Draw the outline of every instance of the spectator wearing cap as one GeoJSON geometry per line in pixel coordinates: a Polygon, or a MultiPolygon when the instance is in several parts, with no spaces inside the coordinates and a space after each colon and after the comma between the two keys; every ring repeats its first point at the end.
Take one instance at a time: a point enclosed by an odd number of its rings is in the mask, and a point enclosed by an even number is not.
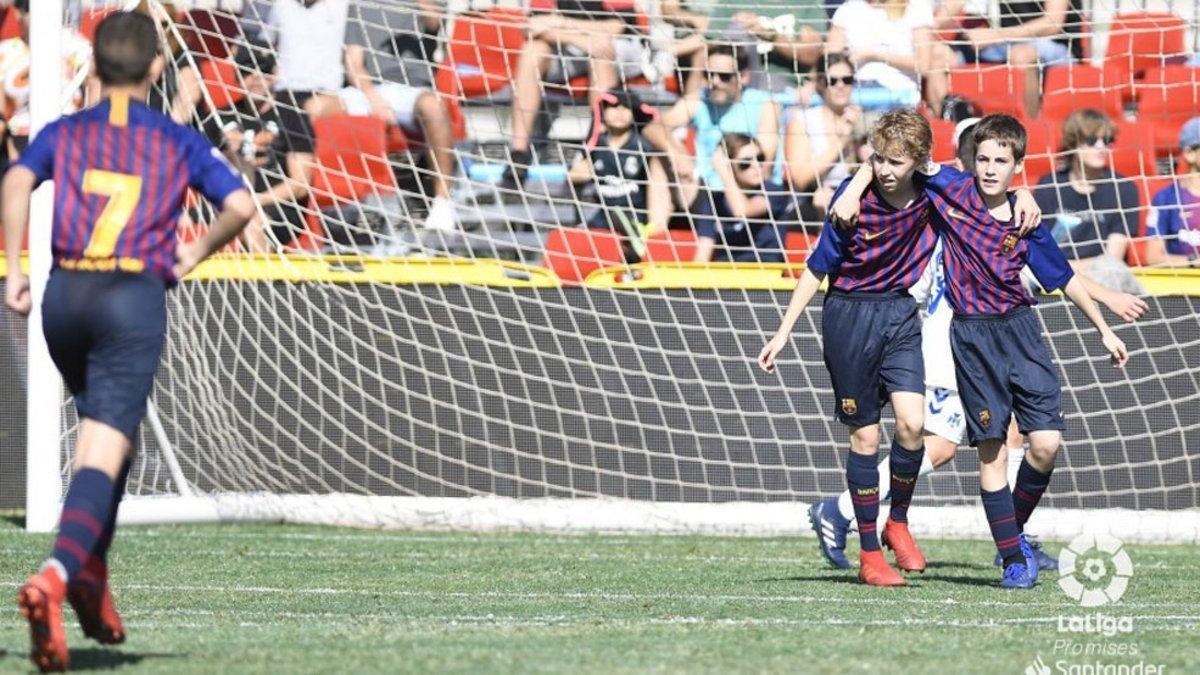
{"type": "Polygon", "coordinates": [[[521,49],[513,79],[512,124],[511,150],[513,167],[510,179],[519,184],[532,160],[531,144],[536,118],[543,101],[543,82],[564,85],[576,77],[589,76],[589,100],[594,103],[599,95],[617,85],[620,79],[619,64],[636,62],[640,72],[642,53],[635,42],[617,39],[636,31],[636,15],[632,3],[619,0],[558,0],[555,12],[531,15],[528,24],[529,38],[521,49]]]}
{"type": "MultiPolygon", "coordinates": [[[[768,162],[764,168],[775,182],[782,182],[783,166],[780,156],[780,108],[767,91],[746,86],[750,75],[747,56],[744,51],[729,45],[718,44],[709,47],[706,62],[707,86],[679,100],[662,117],[668,127],[674,129],[690,126],[695,131],[695,172],[698,182],[681,180],[681,204],[694,214],[697,203],[702,200],[712,200],[708,193],[724,191],[725,181],[719,168],[718,155],[724,134],[735,133],[753,137],[768,162]]],[[[744,200],[733,190],[728,205],[736,216],[744,216],[744,200]]]]}
{"type": "Polygon", "coordinates": [[[648,143],[639,131],[634,118],[643,105],[634,93],[621,90],[612,90],[601,95],[596,102],[600,122],[569,170],[569,181],[576,186],[593,185],[601,207],[586,223],[589,228],[609,229],[626,238],[637,258],[641,257],[641,242],[653,232],[664,227],[670,216],[671,207],[667,172],[662,159],[654,154],[648,143]]]}
{"type": "Polygon", "coordinates": [[[808,220],[823,220],[834,190],[851,174],[851,165],[857,163],[858,125],[863,116],[861,107],[852,103],[855,84],[855,70],[848,56],[838,53],[821,59],[815,75],[816,92],[821,96],[821,104],[794,110],[787,124],[785,136],[785,156],[791,185],[798,193],[812,193],[813,212],[804,214],[808,220]]]}
{"type": "Polygon", "coordinates": [[[1182,155],[1187,167],[1187,173],[1178,177],[1174,183],[1160,191],[1153,197],[1147,220],[1147,245],[1144,262],[1149,265],[1196,265],[1200,257],[1200,117],[1194,117],[1184,124],[1180,133],[1179,144],[1182,155]]]}
{"type": "Polygon", "coordinates": [[[728,155],[733,183],[746,202],[741,213],[733,213],[725,193],[714,193],[712,199],[700,201],[694,214],[698,242],[694,262],[784,262],[782,242],[786,239],[786,234],[798,221],[793,194],[780,182],[770,180],[770,162],[755,138],[742,134],[725,134],[722,141],[722,153],[728,155]]]}
{"type": "Polygon", "coordinates": [[[1140,287],[1124,263],[1130,237],[1136,232],[1139,197],[1136,185],[1109,167],[1110,150],[1116,137],[1116,124],[1101,112],[1091,109],[1083,109],[1068,116],[1062,127],[1062,151],[1067,165],[1059,171],[1042,177],[1034,191],[1034,196],[1060,248],[1076,271],[1085,273],[1098,283],[1114,290],[1139,291],[1140,287]]]}

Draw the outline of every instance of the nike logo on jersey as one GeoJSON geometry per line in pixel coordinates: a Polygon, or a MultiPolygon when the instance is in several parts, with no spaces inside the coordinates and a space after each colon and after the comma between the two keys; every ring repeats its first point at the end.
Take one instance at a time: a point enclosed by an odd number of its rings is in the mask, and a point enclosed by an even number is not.
{"type": "Polygon", "coordinates": [[[960,211],[952,207],[947,209],[947,217],[958,220],[966,221],[968,220],[967,216],[960,211]]]}
{"type": "Polygon", "coordinates": [[[870,242],[880,238],[885,234],[885,229],[877,232],[873,233],[868,232],[864,234],[863,238],[865,242],[870,242]]]}

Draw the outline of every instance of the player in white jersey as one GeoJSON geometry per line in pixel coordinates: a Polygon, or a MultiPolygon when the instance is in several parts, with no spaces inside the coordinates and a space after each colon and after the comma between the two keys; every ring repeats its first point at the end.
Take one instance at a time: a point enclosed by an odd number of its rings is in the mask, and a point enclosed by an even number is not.
{"type": "MultiPolygon", "coordinates": [[[[958,393],[950,340],[950,326],[953,315],[945,296],[946,287],[940,239],[922,277],[910,290],[921,308],[922,336],[926,388],[925,453],[919,473],[920,477],[951,461],[965,437],[966,423],[958,393]]],[[[824,558],[835,567],[848,570],[851,566],[844,553],[847,535],[853,525],[854,515],[850,493],[845,491],[837,498],[824,500],[810,505],[809,516],[824,558]]],[[[1133,321],[1145,312],[1146,304],[1140,298],[1100,287],[1081,275],[1089,295],[1126,321],[1133,321]]],[[[974,145],[968,132],[978,119],[961,122],[956,130],[959,169],[974,171],[974,145]]],[[[1016,484],[1016,474],[1024,456],[1023,439],[1013,419],[1008,431],[1009,484],[1016,484]]],[[[1040,569],[1057,569],[1057,560],[1043,551],[1037,541],[1031,541],[1040,569]]],[[[890,464],[886,458],[879,463],[881,501],[888,496],[890,484],[890,464]]]]}

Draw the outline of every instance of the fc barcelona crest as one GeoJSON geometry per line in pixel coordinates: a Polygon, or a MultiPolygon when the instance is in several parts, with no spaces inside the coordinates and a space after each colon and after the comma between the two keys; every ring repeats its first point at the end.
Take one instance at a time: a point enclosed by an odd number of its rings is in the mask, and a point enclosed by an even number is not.
{"type": "Polygon", "coordinates": [[[1008,254],[1014,250],[1017,244],[1018,240],[1017,236],[1014,234],[1007,234],[1002,241],[1001,246],[1003,253],[1008,254]]]}
{"type": "Polygon", "coordinates": [[[979,420],[981,425],[985,427],[991,426],[990,425],[992,417],[989,409],[985,408],[980,411],[978,415],[979,420]]]}
{"type": "Polygon", "coordinates": [[[841,401],[842,412],[847,415],[853,415],[857,413],[857,406],[856,399],[852,398],[843,398],[841,401]]]}

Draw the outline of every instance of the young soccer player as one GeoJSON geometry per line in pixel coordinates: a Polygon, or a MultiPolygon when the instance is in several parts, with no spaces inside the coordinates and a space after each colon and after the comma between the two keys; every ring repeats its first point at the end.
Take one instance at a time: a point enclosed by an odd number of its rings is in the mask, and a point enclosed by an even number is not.
{"type": "Polygon", "coordinates": [[[253,202],[241,179],[203,136],[148,108],[143,102],[164,64],[155,23],[143,13],[117,13],[100,22],[95,35],[95,71],[101,83],[103,101],[94,107],[56,121],[43,129],[3,180],[3,215],[7,262],[7,306],[24,315],[32,308],[28,279],[20,269],[20,244],[28,221],[31,192],[43,181],[54,180],[53,267],[43,300],[43,327],[50,353],[74,399],[80,421],[72,471],[52,555],[18,592],[18,603],[31,628],[32,660],[42,671],[67,669],[70,659],[62,623],[62,600],[71,602],[86,636],[107,644],[123,642],[125,635],[109,589],[106,559],[140,421],[144,415],[166,331],[165,292],[171,285],[235,236],[255,212],[253,202]],[[205,237],[177,249],[175,229],[190,185],[222,210],[205,237]]]}
{"type": "Polygon", "coordinates": [[[831,277],[822,315],[823,354],[833,385],[837,419],[850,428],[850,451],[846,464],[847,480],[860,526],[860,580],[872,586],[901,586],[906,582],[884,559],[875,527],[879,501],[879,480],[876,468],[881,407],[890,400],[896,420],[890,465],[892,505],[882,538],[895,554],[899,568],[918,572],[925,568],[924,558],[907,529],[907,507],[924,454],[922,436],[925,389],[917,305],[907,291],[921,274],[936,242],[929,221],[929,201],[911,182],[914,169],[928,160],[933,138],[928,122],[913,110],[895,110],[884,115],[872,130],[874,182],[863,203],[862,227],[842,235],[828,220],[776,333],[760,351],[759,364],[766,372],[773,372],[777,356],[786,345],[793,326],[827,275],[831,277]]]}
{"type": "MultiPolygon", "coordinates": [[[[926,455],[919,472],[922,476],[951,461],[966,435],[966,423],[957,389],[950,339],[950,326],[953,314],[945,297],[946,285],[943,263],[942,245],[940,240],[922,277],[910,291],[921,305],[922,341],[926,382],[925,439],[926,455]]],[[[854,518],[852,499],[848,490],[837,497],[814,503],[808,511],[823,556],[834,567],[848,570],[851,566],[845,555],[846,540],[854,518]]],[[[1146,303],[1136,296],[1106,289],[1081,276],[1081,280],[1090,296],[1127,321],[1134,321],[1146,311],[1146,303]]],[[[974,119],[956,130],[956,159],[959,170],[973,174],[975,167],[975,145],[973,127],[980,120],[974,119]]],[[[1008,482],[1015,483],[1024,457],[1023,440],[1014,420],[1008,431],[1008,482]]],[[[1030,539],[1029,543],[1040,569],[1057,569],[1057,560],[1043,550],[1036,540],[1030,539]]],[[[889,472],[888,460],[884,459],[877,467],[880,478],[880,500],[888,498],[888,485],[883,479],[889,472]]],[[[855,190],[852,185],[841,196],[848,200],[855,190]]]]}
{"type": "Polygon", "coordinates": [[[1037,580],[1038,565],[1021,530],[1048,485],[1064,427],[1060,405],[1060,384],[1038,323],[1030,308],[1034,301],[1021,284],[1020,275],[1026,264],[1046,290],[1062,289],[1097,328],[1114,364],[1122,368],[1129,357],[1124,344],[1110,329],[1079,278],[1074,275],[1047,228],[1040,226],[1025,240],[1017,235],[1007,190],[1023,161],[1027,139],[1024,128],[1011,116],[993,115],[983,118],[974,132],[977,177],[942,166],[922,181],[938,215],[936,222],[944,241],[947,299],[955,314],[951,324],[951,342],[958,389],[967,425],[968,440],[979,450],[981,496],[1004,569],[1001,585],[1006,588],[1030,588],[1037,580]],[[1014,491],[1009,489],[1005,468],[1007,460],[1004,442],[1010,417],[1015,415],[1021,432],[1029,436],[1030,448],[1019,468],[1014,491]]]}

